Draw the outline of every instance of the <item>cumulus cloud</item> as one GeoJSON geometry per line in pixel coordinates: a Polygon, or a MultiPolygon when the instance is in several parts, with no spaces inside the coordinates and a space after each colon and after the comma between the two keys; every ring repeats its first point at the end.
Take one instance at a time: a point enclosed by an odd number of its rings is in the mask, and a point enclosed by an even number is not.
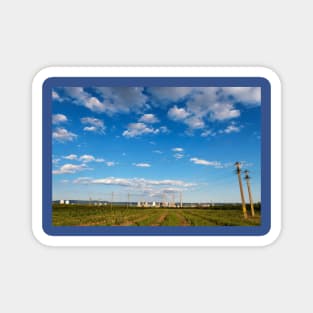
{"type": "Polygon", "coordinates": [[[91,111],[100,113],[101,112],[105,112],[105,104],[103,103],[97,98],[85,91],[84,88],[80,87],[64,87],[63,89],[64,93],[64,97],[67,99],[71,99],[73,103],[78,104],[76,105],[81,105],[91,110],[91,111]]]}
{"type": "Polygon", "coordinates": [[[138,167],[147,168],[152,166],[148,163],[133,163],[134,166],[138,167]]]}
{"type": "Polygon", "coordinates": [[[180,147],[175,147],[177,148],[172,148],[172,151],[177,152],[183,152],[184,150],[184,149],[180,147]]]}
{"type": "Polygon", "coordinates": [[[77,172],[89,169],[85,164],[78,165],[72,164],[65,164],[58,169],[53,171],[53,174],[73,174],[77,172]]]}
{"type": "Polygon", "coordinates": [[[159,122],[158,118],[153,114],[145,114],[140,117],[139,122],[148,123],[146,124],[151,124],[159,122]]]}
{"type": "Polygon", "coordinates": [[[190,161],[195,164],[200,165],[208,166],[219,167],[221,166],[221,162],[217,161],[209,161],[202,159],[198,159],[200,158],[192,157],[194,158],[190,158],[190,161]]]}
{"type": "Polygon", "coordinates": [[[217,120],[221,121],[230,119],[235,118],[240,116],[240,112],[238,109],[234,109],[234,105],[229,103],[215,103],[211,105],[210,110],[210,116],[212,120],[217,120]]]}
{"type": "Polygon", "coordinates": [[[167,100],[176,101],[186,98],[186,106],[178,108],[176,104],[168,110],[168,116],[171,120],[180,121],[188,126],[189,130],[204,128],[207,121],[224,121],[234,119],[240,117],[240,110],[237,106],[238,102],[246,106],[253,106],[260,105],[261,97],[261,91],[259,87],[197,87],[186,89],[184,93],[180,90],[175,90],[180,87],[163,87],[167,89],[162,91],[163,86],[153,92],[154,95],[158,91],[163,99],[166,95],[167,100]]]}
{"type": "Polygon", "coordinates": [[[88,125],[84,127],[84,129],[85,131],[101,133],[104,134],[105,129],[104,122],[101,120],[96,118],[90,117],[84,117],[82,118],[81,119],[81,123],[84,125],[88,125]]]}
{"type": "Polygon", "coordinates": [[[71,154],[63,157],[64,159],[73,160],[77,160],[78,158],[79,157],[75,154],[71,154]]]}
{"type": "Polygon", "coordinates": [[[239,127],[235,125],[229,125],[229,127],[228,125],[224,131],[224,133],[228,133],[227,134],[229,133],[238,132],[240,131],[240,127],[239,127]]]}
{"type": "Polygon", "coordinates": [[[125,137],[130,137],[130,138],[144,135],[149,134],[155,134],[159,133],[159,129],[155,129],[151,127],[150,127],[143,123],[129,123],[128,126],[127,130],[126,130],[121,134],[125,137]]]}
{"type": "Polygon", "coordinates": [[[54,124],[58,124],[63,123],[68,121],[67,117],[63,114],[55,114],[53,115],[52,116],[52,123],[54,124]]]}
{"type": "Polygon", "coordinates": [[[177,101],[184,98],[188,96],[193,92],[194,88],[192,87],[151,87],[146,90],[152,95],[152,96],[158,100],[177,101]]]}
{"type": "Polygon", "coordinates": [[[101,162],[105,162],[105,159],[101,158],[96,158],[95,161],[96,162],[100,163],[101,162]]]}
{"type": "Polygon", "coordinates": [[[96,161],[95,157],[91,155],[86,155],[88,154],[80,156],[79,160],[85,163],[92,162],[92,161],[96,161]]]}
{"type": "Polygon", "coordinates": [[[189,99],[197,97],[204,100],[212,103],[218,100],[224,101],[226,100],[230,100],[238,102],[242,102],[247,105],[256,104],[260,104],[261,98],[261,87],[151,87],[146,90],[157,100],[166,100],[174,102],[184,99],[189,99]]]}
{"type": "Polygon", "coordinates": [[[216,135],[215,134],[212,130],[208,129],[206,130],[205,130],[202,132],[200,136],[203,137],[207,137],[211,135],[212,136],[216,135]]]}
{"type": "Polygon", "coordinates": [[[259,87],[223,87],[222,90],[225,95],[233,97],[235,101],[242,102],[247,105],[259,105],[261,101],[261,88],[259,87]]]}
{"type": "MultiPolygon", "coordinates": [[[[118,113],[126,113],[133,112],[140,113],[149,108],[147,92],[150,96],[151,103],[156,103],[160,106],[183,100],[189,102],[188,109],[180,108],[176,106],[172,107],[168,113],[169,117],[174,120],[184,120],[190,115],[194,115],[203,118],[205,115],[199,116],[194,110],[200,104],[199,111],[208,111],[203,113],[210,113],[212,119],[220,119],[233,118],[238,116],[238,112],[232,112],[227,115],[226,110],[237,110],[231,106],[239,102],[245,105],[259,105],[261,100],[261,89],[258,87],[150,87],[145,89],[144,87],[96,87],[91,89],[87,89],[82,87],[64,87],[62,90],[62,98],[57,91],[52,91],[52,97],[61,101],[65,99],[70,100],[75,104],[84,106],[94,112],[112,115],[118,113]],[[217,106],[213,104],[224,106],[226,103],[226,108],[222,109],[223,113],[215,113],[217,106]]],[[[145,123],[155,123],[156,121],[152,114],[144,114],[141,121],[145,123]]]]}
{"type": "Polygon", "coordinates": [[[52,93],[52,99],[55,100],[60,100],[61,99],[59,95],[56,91],[53,90],[52,93]]]}
{"type": "Polygon", "coordinates": [[[205,124],[201,117],[193,116],[184,120],[184,123],[189,126],[190,129],[200,129],[205,127],[205,124]]]}
{"type": "Polygon", "coordinates": [[[168,112],[168,117],[173,120],[176,121],[183,120],[187,118],[190,114],[183,108],[179,108],[175,105],[174,107],[170,108],[170,110],[168,112]]]}
{"type": "Polygon", "coordinates": [[[87,126],[83,128],[84,131],[93,132],[97,132],[97,128],[94,126],[87,126]]]}
{"type": "Polygon", "coordinates": [[[61,142],[72,141],[77,137],[77,135],[73,133],[68,131],[67,129],[63,128],[58,128],[53,132],[52,137],[52,138],[56,140],[61,142]]]}
{"type": "Polygon", "coordinates": [[[176,159],[180,159],[184,157],[184,154],[180,153],[176,153],[173,155],[176,159]]]}

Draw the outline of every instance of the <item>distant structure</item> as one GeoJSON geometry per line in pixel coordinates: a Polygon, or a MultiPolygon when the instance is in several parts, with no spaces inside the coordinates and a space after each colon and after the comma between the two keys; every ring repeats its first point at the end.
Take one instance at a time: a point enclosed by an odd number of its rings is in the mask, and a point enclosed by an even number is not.
{"type": "Polygon", "coordinates": [[[244,171],[245,175],[244,178],[245,178],[247,185],[248,192],[249,196],[250,204],[251,214],[253,218],[255,215],[253,200],[252,195],[251,189],[250,182],[251,177],[249,175],[249,171],[247,170],[244,171]]]}
{"type": "Polygon", "coordinates": [[[240,187],[240,191],[242,203],[242,207],[244,218],[247,219],[247,212],[246,208],[244,195],[242,183],[241,174],[241,164],[240,162],[236,162],[235,164],[236,168],[236,172],[238,177],[239,187],[240,187]]]}
{"type": "Polygon", "coordinates": [[[60,200],[59,202],[60,204],[64,204],[64,200],[60,200]]]}
{"type": "Polygon", "coordinates": [[[114,201],[114,192],[112,192],[111,195],[111,205],[110,206],[112,210],[112,206],[114,201]]]}
{"type": "Polygon", "coordinates": [[[182,192],[180,192],[180,208],[184,207],[183,206],[182,201],[182,192]]]}
{"type": "Polygon", "coordinates": [[[137,207],[160,207],[161,205],[161,203],[153,201],[154,202],[140,201],[142,202],[138,201],[137,203],[137,207]]]}
{"type": "Polygon", "coordinates": [[[130,193],[128,193],[127,196],[127,208],[129,208],[130,202],[130,193]]]}
{"type": "Polygon", "coordinates": [[[65,204],[68,204],[66,205],[70,204],[70,201],[69,200],[65,200],[65,204]]]}

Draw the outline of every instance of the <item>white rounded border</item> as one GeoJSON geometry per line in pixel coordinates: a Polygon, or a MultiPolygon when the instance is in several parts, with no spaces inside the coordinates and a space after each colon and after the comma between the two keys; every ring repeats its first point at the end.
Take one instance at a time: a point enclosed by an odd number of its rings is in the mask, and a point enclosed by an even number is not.
{"type": "Polygon", "coordinates": [[[33,80],[32,89],[32,228],[34,236],[40,243],[50,246],[133,246],[152,247],[181,246],[185,247],[192,246],[265,246],[274,242],[279,236],[281,229],[281,156],[282,147],[281,128],[281,86],[280,79],[274,71],[264,67],[47,67],[37,73],[33,80]],[[271,230],[263,236],[126,236],[51,236],[46,234],[42,227],[42,86],[45,80],[52,77],[261,77],[267,79],[271,86],[271,230]]]}

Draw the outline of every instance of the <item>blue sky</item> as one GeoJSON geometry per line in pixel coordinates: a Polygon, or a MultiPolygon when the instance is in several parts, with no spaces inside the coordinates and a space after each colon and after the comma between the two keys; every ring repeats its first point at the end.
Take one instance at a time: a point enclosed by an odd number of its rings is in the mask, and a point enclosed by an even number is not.
{"type": "Polygon", "coordinates": [[[87,88],[77,87],[63,87],[52,90],[53,158],[53,199],[110,200],[112,191],[116,201],[126,201],[128,193],[133,201],[160,201],[164,196],[168,199],[178,199],[181,192],[185,202],[240,202],[240,197],[238,183],[233,164],[237,161],[242,162],[243,169],[248,169],[252,177],[251,183],[254,200],[260,202],[261,112],[261,90],[257,87],[94,87],[87,88]]]}

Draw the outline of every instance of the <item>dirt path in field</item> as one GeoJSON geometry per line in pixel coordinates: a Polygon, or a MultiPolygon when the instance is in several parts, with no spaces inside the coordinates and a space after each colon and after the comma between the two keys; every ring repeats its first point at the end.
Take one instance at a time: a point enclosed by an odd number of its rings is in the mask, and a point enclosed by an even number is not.
{"type": "Polygon", "coordinates": [[[165,212],[161,214],[156,222],[156,223],[150,225],[153,226],[160,226],[163,222],[167,216],[168,214],[168,212],[165,212]]]}
{"type": "Polygon", "coordinates": [[[190,226],[190,225],[184,216],[180,213],[176,212],[176,216],[177,216],[180,222],[179,226],[190,226]]]}
{"type": "Polygon", "coordinates": [[[122,223],[123,224],[115,225],[118,226],[129,226],[136,225],[136,223],[140,222],[148,218],[149,218],[149,214],[145,214],[147,215],[141,216],[141,217],[131,221],[128,220],[122,223]]]}

